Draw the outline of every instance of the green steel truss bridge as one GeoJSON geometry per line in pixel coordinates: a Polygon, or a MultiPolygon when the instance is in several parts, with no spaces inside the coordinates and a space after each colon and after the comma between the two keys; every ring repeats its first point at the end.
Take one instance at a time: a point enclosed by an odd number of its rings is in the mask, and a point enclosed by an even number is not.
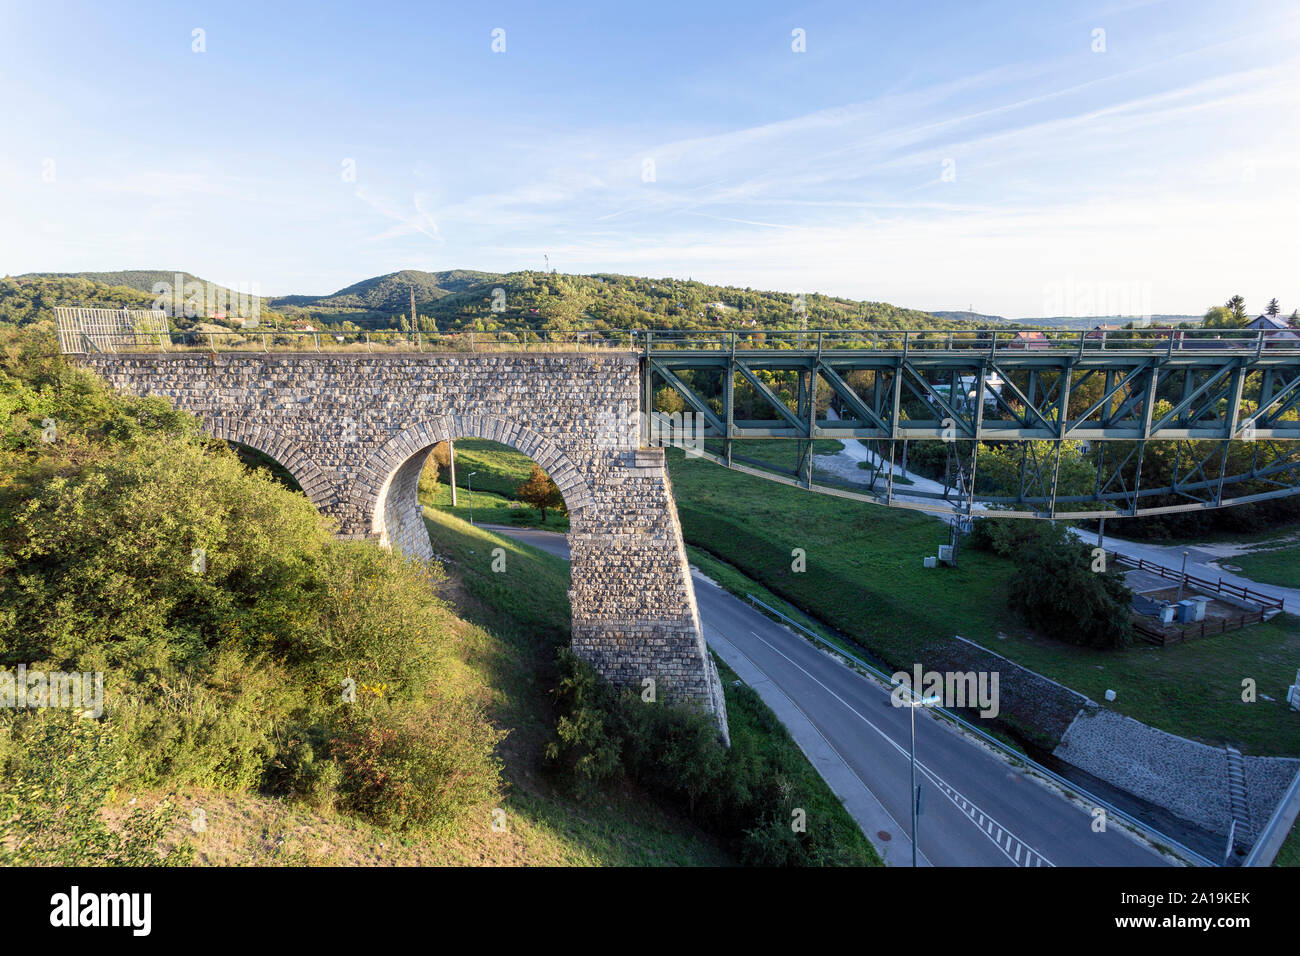
{"type": "Polygon", "coordinates": [[[832,331],[642,332],[637,343],[643,357],[643,407],[657,409],[644,428],[660,444],[686,444],[718,464],[822,492],[895,506],[965,515],[990,508],[1008,516],[1041,518],[1131,516],[1221,507],[1300,493],[1300,332],[1147,329],[1085,332],[1031,332],[1003,329],[948,331],[832,331]],[[871,447],[880,478],[866,490],[816,481],[813,454],[816,439],[863,440],[871,447]],[[894,480],[894,467],[909,442],[941,442],[946,446],[944,480],[910,487],[894,480]],[[1003,451],[999,493],[979,493],[981,460],[995,447],[1003,451]],[[762,441],[795,441],[794,467],[779,471],[761,458],[762,441]],[[1062,454],[1072,449],[1077,458],[1070,490],[1062,484],[1062,454]],[[1081,489],[1077,460],[1081,450],[1093,473],[1081,489]],[[1007,453],[1019,461],[1007,477],[1007,453]]]}
{"type": "Polygon", "coordinates": [[[352,352],[390,355],[451,352],[620,350],[640,355],[642,444],[677,445],[724,466],[823,493],[893,506],[964,516],[983,510],[1026,518],[1136,516],[1228,506],[1300,494],[1300,331],[1142,329],[1082,332],[1027,331],[1011,328],[938,330],[541,331],[521,328],[486,332],[341,332],[259,328],[222,332],[174,330],[161,312],[59,309],[60,350],[70,354],[117,352],[352,352]],[[867,442],[876,474],[868,484],[818,480],[816,441],[825,439],[867,442]],[[894,476],[909,447],[942,443],[945,461],[943,480],[909,483],[894,476]],[[999,459],[999,486],[991,490],[982,464],[995,449],[999,459]],[[763,458],[764,448],[790,450],[779,464],[763,458]],[[1080,460],[1090,469],[1086,483],[1079,478],[1080,460]]]}

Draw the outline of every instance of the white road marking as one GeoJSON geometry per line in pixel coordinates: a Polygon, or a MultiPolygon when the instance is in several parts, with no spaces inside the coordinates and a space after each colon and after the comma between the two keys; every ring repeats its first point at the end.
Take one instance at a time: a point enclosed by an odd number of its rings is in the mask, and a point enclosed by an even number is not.
{"type": "MultiPolygon", "coordinates": [[[[790,657],[752,630],[751,635],[793,666],[856,716],[905,758],[909,757],[908,751],[859,711],[790,657]]],[[[1046,857],[1012,835],[998,823],[998,837],[992,837],[993,820],[989,817],[987,834],[1003,854],[1015,865],[1016,861],[1008,851],[1013,840],[1025,848],[1031,856],[1036,856],[1047,866],[1054,866],[1046,857]],[[1008,834],[1005,848],[1000,842],[1004,833],[1008,834]]],[[[919,770],[931,779],[941,792],[961,811],[959,800],[963,800],[968,808],[962,813],[973,821],[978,809],[945,781],[917,759],[916,765],[919,770]]]]}

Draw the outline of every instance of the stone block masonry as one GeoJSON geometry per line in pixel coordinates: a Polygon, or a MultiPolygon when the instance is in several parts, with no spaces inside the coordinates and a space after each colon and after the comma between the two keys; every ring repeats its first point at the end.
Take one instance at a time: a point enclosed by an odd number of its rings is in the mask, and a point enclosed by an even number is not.
{"type": "Polygon", "coordinates": [[[433,556],[417,495],[420,472],[434,443],[468,436],[510,445],[537,461],[560,487],[570,514],[572,636],[575,652],[615,683],[641,690],[651,678],[659,700],[691,702],[715,714],[725,737],[726,718],[720,681],[706,648],[662,450],[639,448],[640,368],[635,353],[432,353],[378,356],[362,353],[186,353],[96,354],[80,360],[116,388],[130,394],[158,396],[199,417],[214,436],[258,449],[285,466],[320,510],[336,521],[340,536],[371,539],[425,560],[433,556]]]}

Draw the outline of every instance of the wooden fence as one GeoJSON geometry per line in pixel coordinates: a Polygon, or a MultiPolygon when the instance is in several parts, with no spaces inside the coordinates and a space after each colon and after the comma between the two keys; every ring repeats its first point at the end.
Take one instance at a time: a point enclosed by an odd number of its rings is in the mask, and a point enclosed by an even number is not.
{"type": "Polygon", "coordinates": [[[1281,611],[1284,607],[1284,600],[1264,594],[1258,591],[1226,582],[1221,577],[1216,581],[1212,581],[1161,566],[1140,558],[1135,558],[1112,551],[1112,559],[1120,565],[1156,574],[1162,578],[1176,582],[1181,582],[1186,586],[1198,590],[1212,592],[1217,595],[1226,595],[1258,605],[1263,612],[1275,609],[1281,611]]]}
{"type": "Polygon", "coordinates": [[[1208,619],[1186,625],[1167,625],[1147,623],[1139,620],[1134,621],[1134,633],[1138,640],[1161,646],[1173,643],[1181,643],[1189,638],[1204,637],[1242,628],[1255,623],[1261,623],[1265,618],[1264,609],[1257,612],[1248,612],[1234,618],[1208,619]]]}

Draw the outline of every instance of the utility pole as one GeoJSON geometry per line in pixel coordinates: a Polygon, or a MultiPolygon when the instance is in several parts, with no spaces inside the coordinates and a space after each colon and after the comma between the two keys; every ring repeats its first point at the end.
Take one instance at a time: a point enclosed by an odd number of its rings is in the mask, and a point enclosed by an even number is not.
{"type": "Polygon", "coordinates": [[[413,285],[410,288],[410,316],[412,331],[419,331],[418,326],[418,321],[416,313],[415,289],[413,285]]]}
{"type": "Polygon", "coordinates": [[[911,817],[912,867],[918,866],[918,819],[922,811],[922,800],[920,788],[916,785],[916,758],[915,715],[917,706],[930,706],[940,702],[940,698],[936,695],[921,697],[914,688],[908,687],[911,730],[910,757],[911,769],[910,801],[911,805],[911,817]]]}
{"type": "Polygon", "coordinates": [[[457,507],[457,497],[455,468],[454,445],[454,440],[448,439],[450,483],[451,485],[452,506],[457,507]]]}

